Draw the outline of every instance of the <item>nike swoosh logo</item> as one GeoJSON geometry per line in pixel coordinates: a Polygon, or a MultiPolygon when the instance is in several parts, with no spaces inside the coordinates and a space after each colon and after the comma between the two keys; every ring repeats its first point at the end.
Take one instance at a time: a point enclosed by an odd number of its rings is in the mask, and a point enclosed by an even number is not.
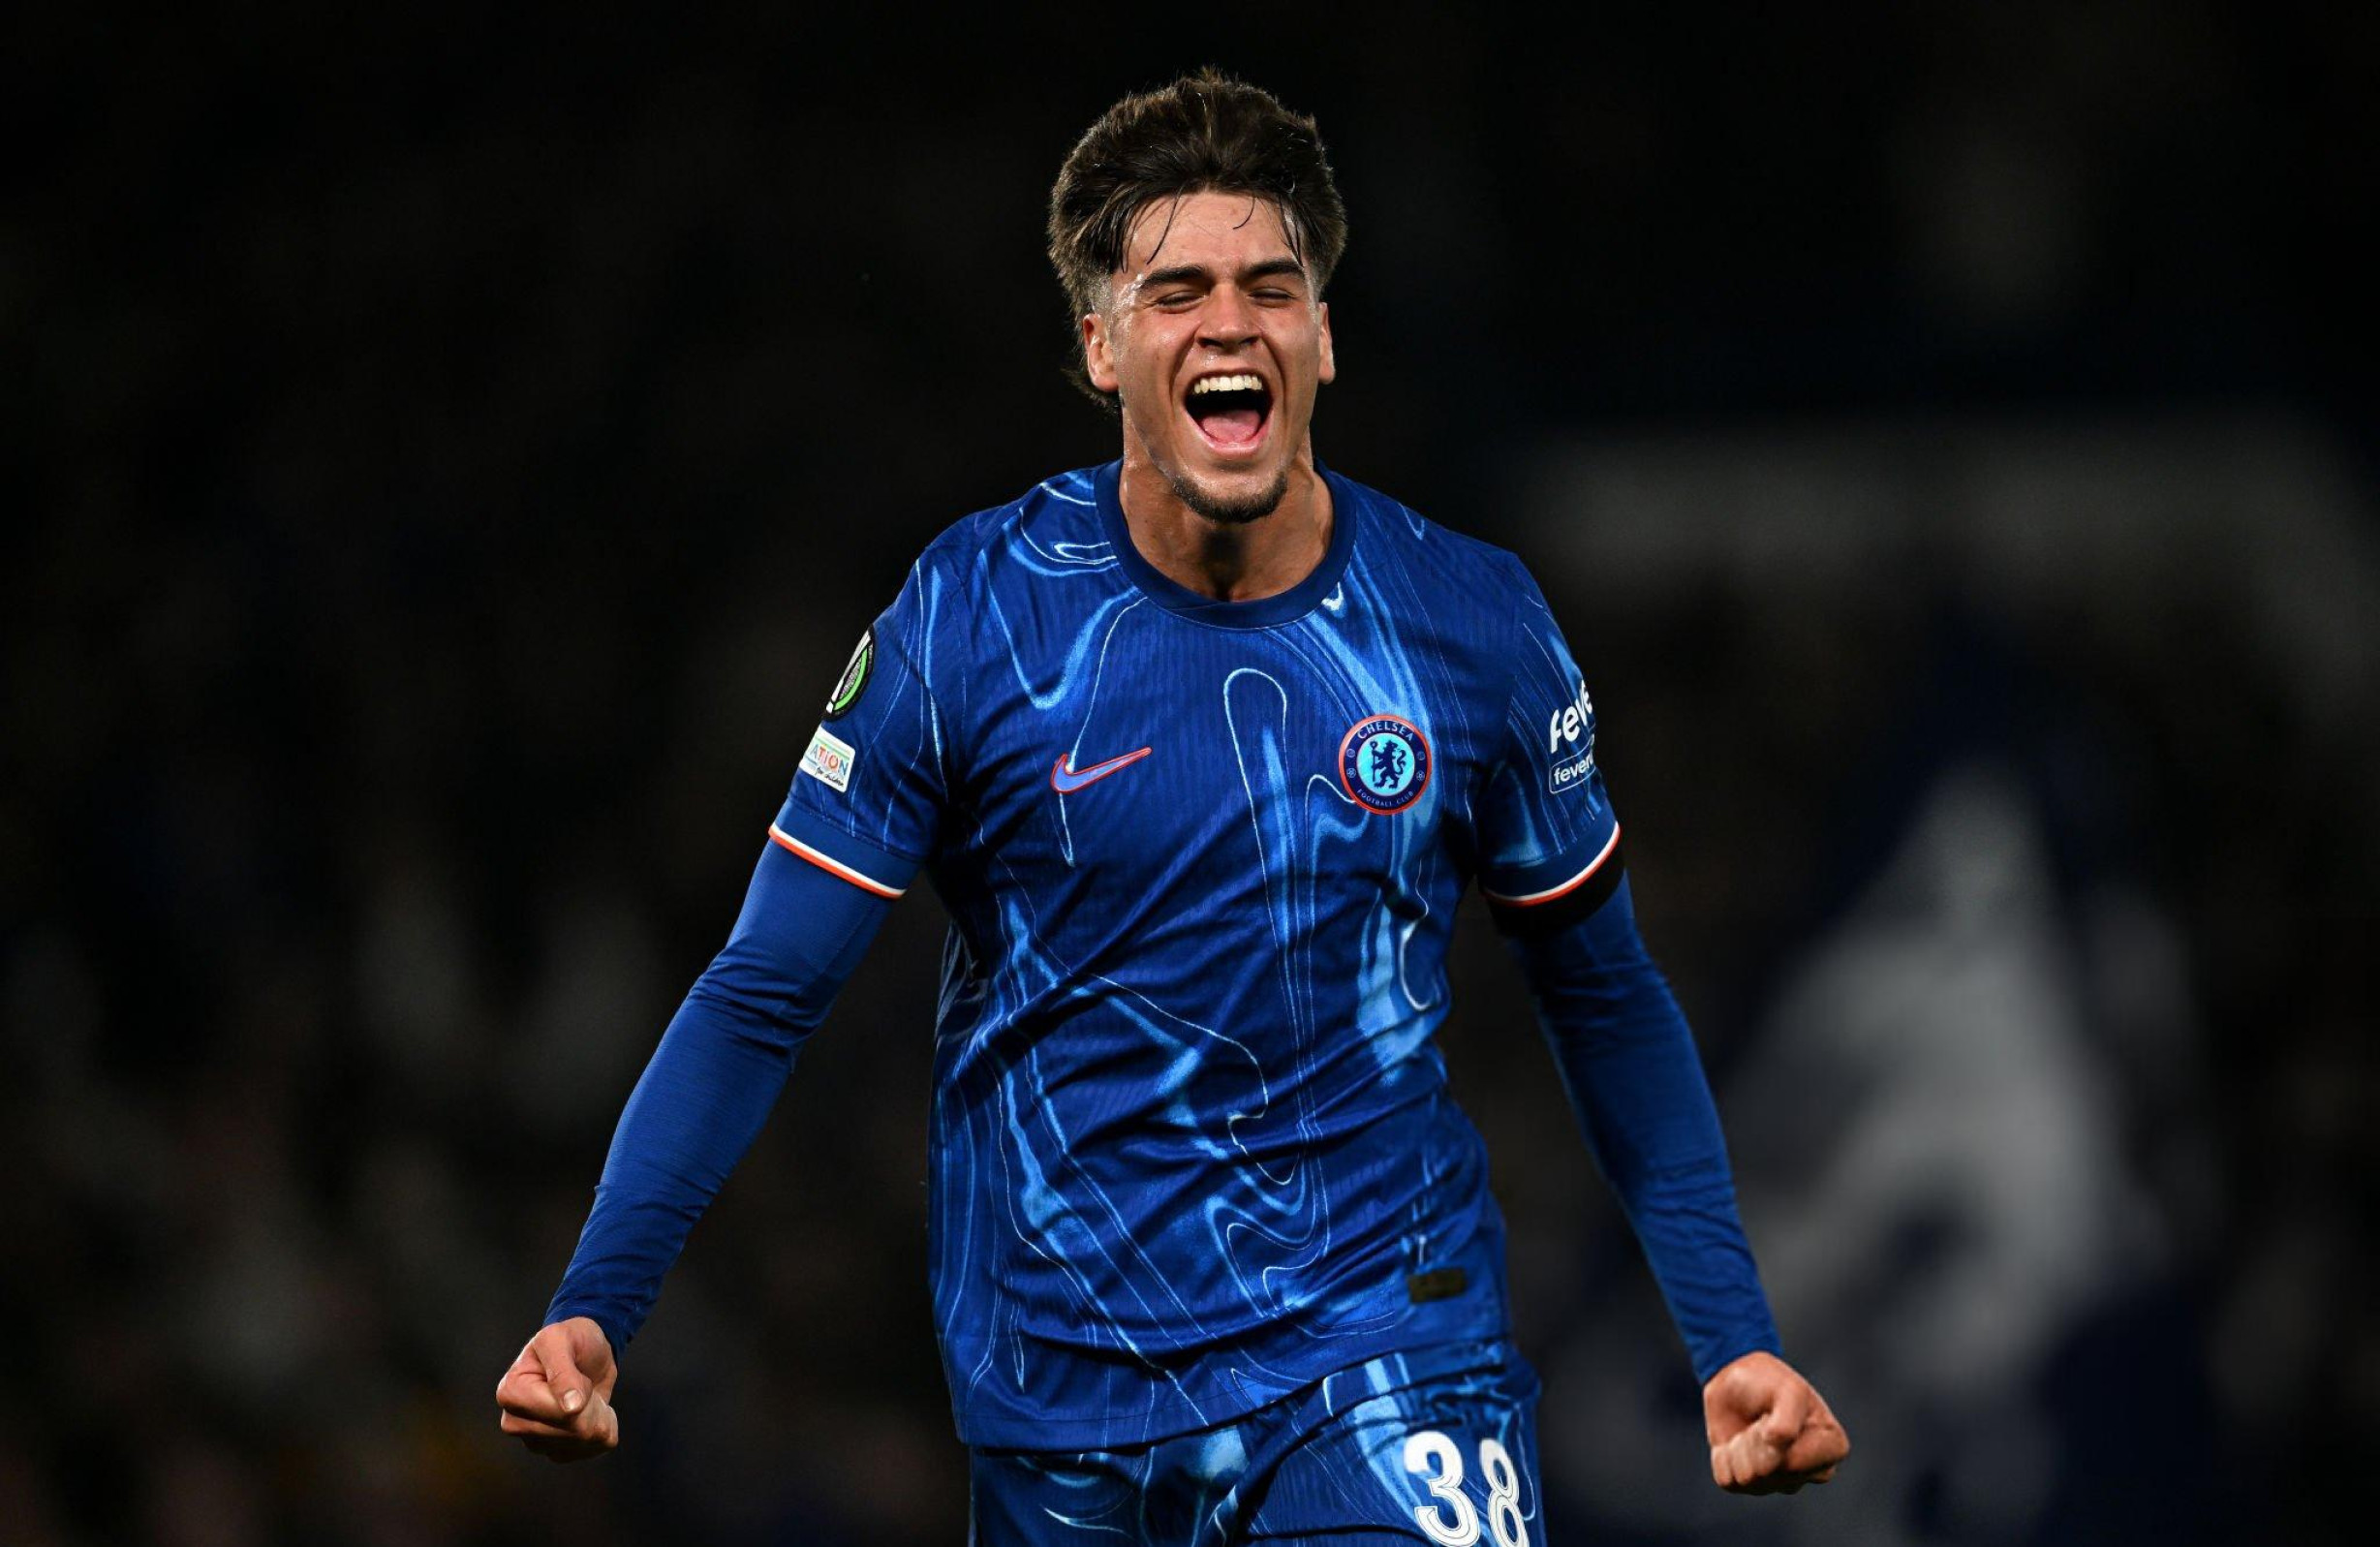
{"type": "Polygon", "coordinates": [[[1154,748],[1145,747],[1078,770],[1068,767],[1070,755],[1063,756],[1053,764],[1050,780],[1052,788],[1062,794],[1074,792],[1151,754],[1154,748]]]}

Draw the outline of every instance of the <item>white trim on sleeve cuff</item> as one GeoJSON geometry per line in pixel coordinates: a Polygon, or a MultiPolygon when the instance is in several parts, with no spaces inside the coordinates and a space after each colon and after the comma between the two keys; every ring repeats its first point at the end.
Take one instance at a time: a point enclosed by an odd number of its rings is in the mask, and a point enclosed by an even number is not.
{"type": "Polygon", "coordinates": [[[788,834],[772,822],[767,830],[771,841],[799,857],[876,895],[888,899],[896,899],[904,895],[906,888],[892,887],[868,876],[788,834]]]}
{"type": "Polygon", "coordinates": [[[1571,878],[1550,888],[1528,894],[1507,896],[1482,887],[1482,894],[1493,902],[1509,906],[1536,906],[1556,900],[1575,889],[1597,872],[1616,850],[1622,833],[1616,823],[1614,830],[1604,846],[1583,869],[1571,878]]]}

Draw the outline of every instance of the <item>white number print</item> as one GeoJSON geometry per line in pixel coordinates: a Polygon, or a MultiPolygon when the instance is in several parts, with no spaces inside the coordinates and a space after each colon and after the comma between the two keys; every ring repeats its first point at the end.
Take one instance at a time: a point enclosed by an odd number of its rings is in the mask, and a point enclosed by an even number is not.
{"type": "Polygon", "coordinates": [[[1490,1485],[1488,1507],[1490,1529],[1499,1547],[1528,1547],[1526,1523],[1518,1502],[1520,1489],[1517,1470],[1506,1448],[1495,1438],[1487,1437],[1480,1442],[1480,1464],[1490,1485]]]}
{"type": "MultiPolygon", "coordinates": [[[[1407,1471],[1425,1476],[1429,1493],[1441,1503],[1414,1505],[1413,1516],[1424,1534],[1438,1547],[1472,1547],[1481,1537],[1481,1522],[1475,1505],[1461,1490],[1465,1475],[1462,1452],[1443,1432],[1429,1430],[1409,1434],[1403,1451],[1407,1471]]],[[[1525,1519],[1519,1506],[1520,1478],[1508,1450],[1493,1437],[1480,1440],[1479,1463],[1489,1484],[1488,1507],[1489,1525],[1498,1547],[1530,1547],[1525,1519]]]]}
{"type": "Polygon", "coordinates": [[[1453,1517],[1451,1524],[1437,1504],[1414,1505],[1413,1515],[1423,1533],[1438,1547],[1470,1547],[1480,1537],[1480,1522],[1472,1502],[1459,1491],[1464,1478],[1462,1454],[1450,1438],[1438,1431],[1420,1431],[1407,1436],[1403,1455],[1407,1472],[1430,1474],[1427,1484],[1430,1495],[1452,1505],[1453,1517]]]}

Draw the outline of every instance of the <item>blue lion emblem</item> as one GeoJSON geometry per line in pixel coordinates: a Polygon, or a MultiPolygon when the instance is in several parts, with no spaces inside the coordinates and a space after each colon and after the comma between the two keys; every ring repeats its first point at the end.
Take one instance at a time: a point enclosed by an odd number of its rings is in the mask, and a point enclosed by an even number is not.
{"type": "Polygon", "coordinates": [[[1349,796],[1368,810],[1386,816],[1406,809],[1418,800],[1430,778],[1430,755],[1427,739],[1415,725],[1395,715],[1375,715],[1358,723],[1344,738],[1341,753],[1341,782],[1349,796]]]}

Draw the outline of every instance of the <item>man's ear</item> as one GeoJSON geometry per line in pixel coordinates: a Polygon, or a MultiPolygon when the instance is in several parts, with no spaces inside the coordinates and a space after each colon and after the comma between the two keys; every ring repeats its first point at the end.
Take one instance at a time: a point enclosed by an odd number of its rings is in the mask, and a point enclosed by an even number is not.
{"type": "Polygon", "coordinates": [[[1321,384],[1328,384],[1334,381],[1336,372],[1334,348],[1329,324],[1329,310],[1327,302],[1318,303],[1320,337],[1320,366],[1318,379],[1321,384]]]}
{"type": "Polygon", "coordinates": [[[1109,321],[1103,314],[1094,313],[1081,318],[1085,373],[1092,386],[1099,391],[1112,393],[1119,390],[1120,383],[1115,369],[1109,334],[1109,321]]]}

